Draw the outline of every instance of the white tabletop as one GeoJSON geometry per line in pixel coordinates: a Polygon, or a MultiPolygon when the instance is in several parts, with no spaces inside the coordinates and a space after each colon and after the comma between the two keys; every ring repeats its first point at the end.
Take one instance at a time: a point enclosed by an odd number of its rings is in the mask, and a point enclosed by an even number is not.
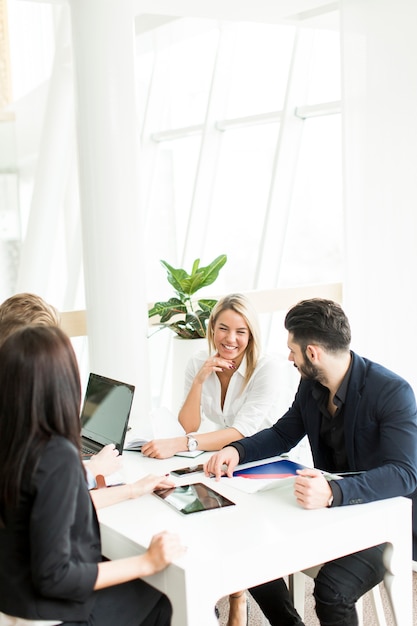
{"type": "MultiPolygon", "coordinates": [[[[260,493],[248,494],[232,487],[225,481],[218,482],[199,473],[173,479],[176,484],[204,482],[235,502],[236,506],[184,516],[152,494],[100,510],[99,514],[102,536],[103,554],[112,559],[141,553],[146,549],[152,536],[159,531],[167,530],[179,533],[188,552],[162,572],[146,580],[167,594],[173,605],[173,626],[215,626],[214,604],[218,599],[233,592],[387,541],[392,543],[394,550],[386,553],[390,571],[385,578],[394,604],[397,626],[412,626],[411,517],[411,501],[406,498],[397,498],[366,504],[308,511],[297,504],[290,485],[260,493]]],[[[124,452],[124,475],[129,482],[147,474],[164,474],[173,469],[197,464],[209,459],[209,452],[194,459],[175,457],[165,460],[149,459],[136,452],[124,452]]]]}

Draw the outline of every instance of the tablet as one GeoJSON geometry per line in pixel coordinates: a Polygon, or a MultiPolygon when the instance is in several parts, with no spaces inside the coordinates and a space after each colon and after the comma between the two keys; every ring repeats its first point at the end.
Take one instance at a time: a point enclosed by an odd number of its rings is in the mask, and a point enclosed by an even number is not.
{"type": "Polygon", "coordinates": [[[183,451],[175,453],[175,456],[187,457],[194,458],[204,453],[206,451],[204,450],[195,450],[193,451],[183,451]]]}
{"type": "Polygon", "coordinates": [[[204,464],[198,464],[198,465],[171,470],[171,474],[175,476],[182,476],[186,474],[196,473],[203,472],[204,470],[204,464]]]}
{"type": "Polygon", "coordinates": [[[202,483],[197,483],[193,484],[185,485],[162,490],[157,490],[153,492],[154,494],[179,512],[186,515],[198,512],[227,507],[236,504],[230,500],[206,485],[202,483]]]}

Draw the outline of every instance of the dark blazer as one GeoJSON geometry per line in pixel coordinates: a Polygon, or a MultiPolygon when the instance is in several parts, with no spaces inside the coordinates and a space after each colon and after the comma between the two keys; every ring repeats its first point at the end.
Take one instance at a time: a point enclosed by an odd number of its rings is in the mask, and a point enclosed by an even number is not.
{"type": "MultiPolygon", "coordinates": [[[[363,503],[396,496],[409,496],[413,502],[413,559],[417,558],[417,412],[415,396],[411,387],[405,380],[384,367],[352,353],[353,360],[344,407],[344,432],[349,471],[364,471],[364,473],[338,482],[342,495],[342,505],[363,503]]],[[[320,441],[321,412],[313,395],[313,390],[317,384],[313,381],[301,379],[293,404],[287,413],[270,428],[231,444],[238,450],[241,463],[265,458],[287,452],[292,448],[307,434],[309,440],[315,467],[333,472],[326,455],[326,451],[320,441]]]]}
{"type": "Polygon", "coordinates": [[[77,451],[73,445],[63,437],[54,436],[45,446],[36,470],[25,482],[21,500],[15,513],[6,512],[6,525],[0,528],[0,612],[33,620],[45,619],[55,619],[63,621],[85,621],[89,617],[93,600],[93,589],[98,573],[97,563],[101,560],[100,536],[97,518],[87,487],[84,470],[77,451]]]}

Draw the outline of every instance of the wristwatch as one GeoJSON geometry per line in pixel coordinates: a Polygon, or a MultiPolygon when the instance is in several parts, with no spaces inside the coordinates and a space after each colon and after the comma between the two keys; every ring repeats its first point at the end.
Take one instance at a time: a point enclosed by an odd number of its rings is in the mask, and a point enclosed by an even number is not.
{"type": "Polygon", "coordinates": [[[187,435],[187,447],[189,452],[191,452],[195,451],[198,447],[198,441],[191,435],[187,435]]]}

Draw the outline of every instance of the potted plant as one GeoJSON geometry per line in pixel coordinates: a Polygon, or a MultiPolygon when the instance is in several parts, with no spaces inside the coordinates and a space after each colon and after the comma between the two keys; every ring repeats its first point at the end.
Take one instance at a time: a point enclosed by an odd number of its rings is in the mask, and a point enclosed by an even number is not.
{"type": "Polygon", "coordinates": [[[211,284],[217,279],[220,270],[227,261],[227,256],[223,254],[214,259],[210,264],[204,267],[200,267],[200,259],[196,259],[193,264],[191,274],[187,273],[184,269],[176,269],[162,259],[161,264],[166,268],[168,281],[174,289],[176,295],[165,302],[156,302],[148,312],[149,319],[158,316],[160,326],[169,328],[182,338],[189,339],[197,339],[206,337],[206,325],[212,309],[218,300],[202,299],[195,301],[191,298],[198,290],[211,284]]]}

